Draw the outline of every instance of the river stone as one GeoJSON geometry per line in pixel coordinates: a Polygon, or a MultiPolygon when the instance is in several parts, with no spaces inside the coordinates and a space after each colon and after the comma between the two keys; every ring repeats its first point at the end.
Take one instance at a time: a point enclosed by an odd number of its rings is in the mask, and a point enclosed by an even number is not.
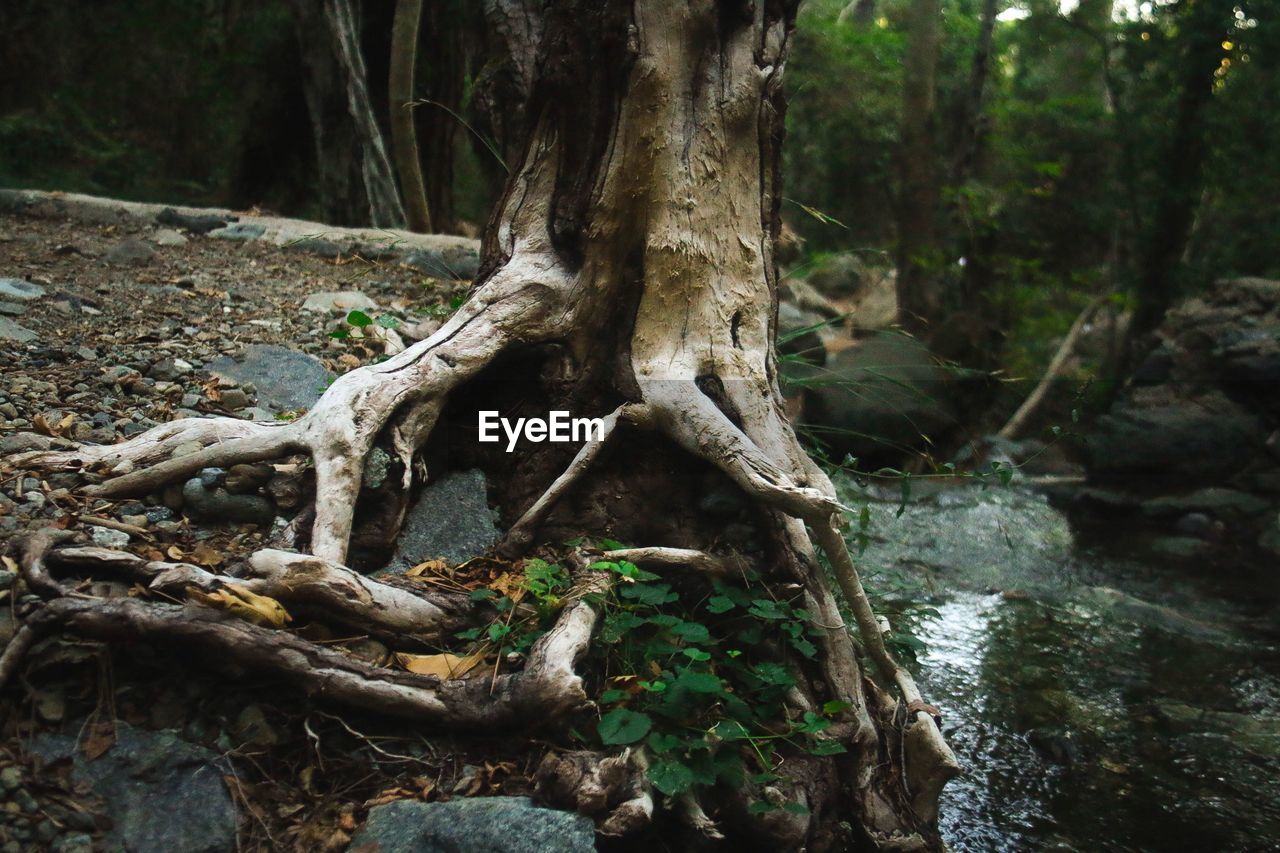
{"type": "Polygon", "coordinates": [[[460,798],[449,802],[422,803],[418,801],[400,800],[373,807],[367,820],[351,841],[349,850],[370,850],[379,853],[594,853],[594,824],[589,818],[569,812],[538,807],[525,797],[460,798]]]}
{"type": "Polygon", "coordinates": [[[24,452],[46,450],[50,448],[53,442],[52,438],[37,433],[25,432],[17,432],[0,437],[0,456],[24,452]]]}
{"type": "Polygon", "coordinates": [[[0,316],[0,340],[6,340],[23,343],[38,339],[37,333],[5,317],[0,316]]]}
{"type": "Polygon", "coordinates": [[[377,303],[365,293],[357,290],[350,291],[322,292],[308,295],[301,308],[306,311],[328,312],[360,310],[365,311],[377,309],[377,303]]]}
{"type": "Polygon", "coordinates": [[[235,384],[251,383],[256,387],[259,406],[276,412],[308,409],[318,401],[333,376],[316,357],[276,345],[255,344],[248,347],[236,357],[221,356],[208,363],[208,371],[235,384]]]}
{"type": "Polygon", "coordinates": [[[113,825],[104,838],[107,850],[127,850],[131,853],[219,853],[236,849],[237,813],[222,777],[232,769],[215,753],[183,740],[172,730],[148,731],[117,721],[115,745],[94,761],[86,761],[73,736],[52,734],[37,735],[31,749],[47,763],[70,759],[73,763],[72,780],[89,784],[104,801],[113,825]]]}
{"type": "Polygon", "coordinates": [[[1267,500],[1245,492],[1221,487],[1208,487],[1183,495],[1169,495],[1146,501],[1142,504],[1142,513],[1150,517],[1165,517],[1200,512],[1219,517],[1254,516],[1266,511],[1271,506],[1267,500]]]}
{"type": "Polygon", "coordinates": [[[10,278],[0,278],[0,298],[27,301],[37,299],[45,295],[45,288],[40,285],[22,279],[10,278]]]}
{"type": "Polygon", "coordinates": [[[189,514],[209,521],[239,523],[251,523],[270,528],[276,512],[274,505],[268,498],[250,494],[232,494],[222,488],[207,488],[197,476],[184,483],[182,492],[184,507],[189,514]]]}
{"type": "Polygon", "coordinates": [[[151,239],[157,245],[167,247],[173,247],[182,246],[188,243],[188,239],[178,231],[168,228],[159,228],[153,234],[151,239]]]}
{"type": "Polygon", "coordinates": [[[397,544],[397,552],[387,571],[400,573],[417,564],[430,559],[443,559],[455,565],[480,555],[496,543],[500,535],[495,514],[488,505],[486,478],[479,468],[448,473],[425,488],[417,502],[408,513],[397,544]]]}

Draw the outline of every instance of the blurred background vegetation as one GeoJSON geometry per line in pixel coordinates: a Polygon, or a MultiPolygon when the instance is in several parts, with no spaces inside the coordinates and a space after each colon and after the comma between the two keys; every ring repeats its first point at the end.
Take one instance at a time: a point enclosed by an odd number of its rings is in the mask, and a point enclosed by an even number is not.
{"type": "MultiPolygon", "coordinates": [[[[1280,110],[1280,17],[1258,0],[805,0],[786,77],[790,99],[783,215],[795,238],[787,264],[798,279],[843,257],[896,273],[900,326],[923,339],[936,357],[1003,377],[1038,377],[1082,307],[1103,296],[1114,341],[1093,348],[1091,370],[1121,375],[1134,336],[1150,331],[1178,296],[1230,276],[1280,277],[1280,110]]],[[[264,210],[345,225],[365,224],[370,216],[358,199],[336,199],[321,167],[345,150],[320,136],[317,104],[342,96],[318,69],[315,5],[296,0],[226,0],[107,2],[7,0],[0,13],[0,186],[86,192],[129,199],[264,210]]],[[[514,72],[479,3],[444,0],[424,5],[415,81],[418,145],[434,229],[477,234],[500,188],[521,127],[509,96],[514,72]]],[[[354,3],[373,114],[386,123],[394,0],[354,3]]],[[[1002,401],[1005,414],[1025,388],[1002,401]]]]}

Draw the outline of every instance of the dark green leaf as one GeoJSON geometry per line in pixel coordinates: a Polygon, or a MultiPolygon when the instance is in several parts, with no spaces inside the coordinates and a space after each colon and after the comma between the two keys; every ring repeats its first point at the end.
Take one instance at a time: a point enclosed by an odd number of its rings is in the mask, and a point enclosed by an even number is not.
{"type": "Polygon", "coordinates": [[[597,728],[602,743],[609,745],[622,745],[634,743],[643,738],[650,731],[652,724],[651,718],[646,714],[619,707],[603,715],[597,728]]]}

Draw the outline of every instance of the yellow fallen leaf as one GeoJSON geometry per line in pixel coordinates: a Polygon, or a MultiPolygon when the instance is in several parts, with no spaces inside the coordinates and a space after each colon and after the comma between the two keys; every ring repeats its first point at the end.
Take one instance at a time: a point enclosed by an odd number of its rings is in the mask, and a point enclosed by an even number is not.
{"type": "Polygon", "coordinates": [[[396,652],[394,656],[396,663],[403,668],[416,674],[434,676],[443,680],[463,678],[482,663],[484,659],[482,655],[470,655],[465,657],[447,653],[430,655],[421,655],[396,652]]]}
{"type": "Polygon", "coordinates": [[[166,552],[169,557],[174,560],[184,560],[185,555],[181,548],[175,545],[170,545],[166,552]]]}
{"type": "Polygon", "coordinates": [[[514,603],[519,603],[526,591],[523,581],[523,575],[517,575],[508,572],[504,572],[487,586],[492,590],[511,599],[514,603]]]}
{"type": "Polygon", "coordinates": [[[4,556],[0,556],[0,561],[8,571],[17,573],[19,569],[19,564],[14,560],[5,554],[4,556]]]}
{"type": "Polygon", "coordinates": [[[197,544],[190,555],[191,559],[199,565],[211,567],[221,564],[225,560],[225,555],[209,546],[207,543],[202,542],[197,544]]]}
{"type": "Polygon", "coordinates": [[[451,574],[449,565],[444,560],[434,559],[416,565],[406,572],[406,576],[411,577],[418,577],[424,574],[451,574]]]}
{"type": "Polygon", "coordinates": [[[222,588],[208,593],[193,588],[188,590],[188,595],[195,601],[208,606],[226,610],[255,624],[277,628],[281,628],[291,620],[291,616],[279,601],[273,598],[257,594],[238,584],[228,583],[222,588]]]}

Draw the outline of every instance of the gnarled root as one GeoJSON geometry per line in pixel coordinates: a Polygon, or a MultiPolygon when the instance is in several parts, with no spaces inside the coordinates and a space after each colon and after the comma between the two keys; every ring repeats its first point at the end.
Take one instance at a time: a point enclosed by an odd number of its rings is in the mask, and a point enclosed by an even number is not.
{"type": "MultiPolygon", "coordinates": [[[[27,616],[17,638],[0,657],[0,677],[13,676],[25,652],[37,638],[59,631],[99,640],[163,639],[176,641],[223,659],[273,674],[311,693],[358,707],[459,728],[532,727],[590,704],[574,667],[586,652],[597,621],[594,599],[610,589],[608,573],[587,571],[578,575],[575,589],[553,627],[534,644],[522,671],[480,679],[444,679],[376,667],[289,633],[253,624],[228,612],[195,605],[127,599],[104,599],[78,595],[51,575],[50,567],[104,567],[146,582],[151,589],[172,594],[216,590],[239,579],[215,575],[194,565],[148,561],[125,553],[96,548],[50,550],[51,536],[39,535],[28,541],[20,556],[24,581],[48,600],[27,616]]],[[[242,585],[300,597],[319,609],[333,608],[335,620],[401,625],[416,614],[439,625],[454,617],[433,602],[352,574],[349,569],[299,555],[265,551],[251,559],[251,578],[242,585]],[[317,594],[308,584],[333,581],[332,593],[317,594]],[[354,609],[364,608],[364,615],[353,620],[354,609]]],[[[428,621],[410,634],[431,627],[428,621]]]]}

